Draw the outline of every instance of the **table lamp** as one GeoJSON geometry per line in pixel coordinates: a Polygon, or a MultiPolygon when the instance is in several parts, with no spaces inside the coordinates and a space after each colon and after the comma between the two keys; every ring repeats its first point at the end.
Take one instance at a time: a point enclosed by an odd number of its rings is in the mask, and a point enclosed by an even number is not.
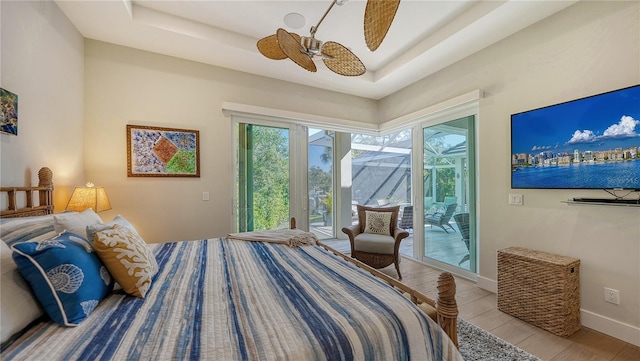
{"type": "Polygon", "coordinates": [[[96,187],[93,183],[89,182],[83,187],[75,187],[75,188],[65,210],[82,212],[88,208],[92,208],[96,212],[106,211],[112,208],[106,193],[104,187],[96,187]]]}

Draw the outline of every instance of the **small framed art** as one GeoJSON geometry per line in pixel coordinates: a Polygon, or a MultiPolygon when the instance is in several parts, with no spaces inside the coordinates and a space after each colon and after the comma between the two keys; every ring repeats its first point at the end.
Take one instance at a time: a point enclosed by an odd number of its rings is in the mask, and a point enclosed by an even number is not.
{"type": "Polygon", "coordinates": [[[193,130],[132,125],[127,125],[127,169],[129,177],[200,177],[199,142],[199,131],[193,130]]]}
{"type": "Polygon", "coordinates": [[[18,135],[18,95],[4,89],[0,87],[0,106],[1,110],[0,125],[0,132],[12,135],[18,135]]]}

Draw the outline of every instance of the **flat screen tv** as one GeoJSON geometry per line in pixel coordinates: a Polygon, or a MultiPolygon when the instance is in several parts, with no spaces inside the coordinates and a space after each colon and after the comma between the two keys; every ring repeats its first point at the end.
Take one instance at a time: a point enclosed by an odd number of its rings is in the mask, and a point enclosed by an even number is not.
{"type": "Polygon", "coordinates": [[[511,187],[517,189],[601,189],[610,190],[623,189],[640,190],[640,85],[630,87],[511,115],[511,187]]]}

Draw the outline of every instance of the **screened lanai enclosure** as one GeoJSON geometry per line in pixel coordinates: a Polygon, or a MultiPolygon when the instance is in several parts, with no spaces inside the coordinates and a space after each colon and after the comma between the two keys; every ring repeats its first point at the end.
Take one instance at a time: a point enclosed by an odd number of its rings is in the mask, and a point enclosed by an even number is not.
{"type": "Polygon", "coordinates": [[[351,136],[352,170],[352,204],[385,206],[389,204],[398,205],[411,205],[411,157],[412,139],[410,130],[404,131],[384,136],[359,135],[355,134],[351,136]]]}
{"type": "Polygon", "coordinates": [[[474,227],[473,200],[472,168],[469,162],[469,148],[474,142],[468,131],[473,128],[473,116],[422,129],[422,134],[417,138],[422,140],[422,149],[411,147],[415,140],[411,128],[383,136],[351,134],[352,200],[352,222],[357,222],[356,205],[384,206],[389,205],[400,205],[400,226],[410,231],[410,236],[401,243],[401,254],[421,260],[430,259],[475,272],[474,258],[469,256],[475,248],[471,241],[474,227]],[[421,177],[421,202],[414,201],[415,192],[412,188],[412,158],[414,150],[422,154],[421,170],[416,176],[421,177]],[[420,231],[416,233],[416,227],[420,227],[420,231]]]}

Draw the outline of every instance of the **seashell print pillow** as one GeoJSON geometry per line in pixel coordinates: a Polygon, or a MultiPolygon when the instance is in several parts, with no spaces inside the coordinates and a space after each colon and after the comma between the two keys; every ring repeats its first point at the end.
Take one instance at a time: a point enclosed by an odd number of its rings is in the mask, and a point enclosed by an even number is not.
{"type": "Polygon", "coordinates": [[[88,316],[102,299],[112,291],[114,283],[113,279],[87,240],[73,233],[66,231],[54,237],[38,242],[25,242],[16,244],[11,247],[13,251],[13,258],[17,265],[20,272],[30,285],[37,299],[53,321],[64,326],[76,326],[88,316]]]}
{"type": "Polygon", "coordinates": [[[116,224],[109,229],[97,232],[94,237],[94,247],[98,255],[114,278],[126,293],[143,299],[151,286],[152,278],[158,271],[158,266],[154,255],[143,239],[128,228],[116,224]]]}
{"type": "Polygon", "coordinates": [[[379,212],[366,210],[365,212],[366,218],[365,224],[364,233],[384,235],[390,236],[392,231],[390,231],[392,212],[379,212]]]}

